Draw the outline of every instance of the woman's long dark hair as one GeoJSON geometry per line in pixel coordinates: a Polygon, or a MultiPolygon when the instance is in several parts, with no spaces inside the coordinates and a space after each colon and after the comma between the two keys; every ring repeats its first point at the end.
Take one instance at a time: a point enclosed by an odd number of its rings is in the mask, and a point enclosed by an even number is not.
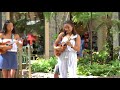
{"type": "MultiPolygon", "coordinates": [[[[74,23],[70,20],[67,21],[63,23],[66,24],[68,24],[72,26],[73,27],[72,34],[75,35],[78,33],[76,32],[74,23]]],[[[64,33],[64,36],[67,35],[66,31],[64,30],[63,29],[64,33]]]]}
{"type": "MultiPolygon", "coordinates": [[[[10,20],[6,20],[4,24],[2,32],[5,34],[7,33],[7,25],[10,23],[12,23],[10,20]]],[[[12,34],[13,34],[17,33],[15,31],[15,27],[13,23],[13,26],[12,34]]]]}

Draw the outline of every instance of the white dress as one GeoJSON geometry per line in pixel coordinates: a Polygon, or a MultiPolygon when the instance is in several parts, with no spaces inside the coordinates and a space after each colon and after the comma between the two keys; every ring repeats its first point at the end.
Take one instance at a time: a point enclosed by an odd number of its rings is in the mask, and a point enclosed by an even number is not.
{"type": "MultiPolygon", "coordinates": [[[[67,77],[67,72],[69,72],[69,79],[70,78],[76,78],[77,66],[77,51],[76,51],[72,48],[69,46],[67,46],[66,50],[58,57],[58,61],[59,67],[60,77],[63,78],[67,78],[68,76],[67,77]]],[[[73,46],[75,46],[75,39],[73,39],[71,40],[70,41],[73,46]]],[[[65,42],[66,41],[66,37],[63,37],[62,42],[65,42]]],[[[75,35],[70,38],[74,38],[72,37],[77,38],[78,35],[75,35]]]]}

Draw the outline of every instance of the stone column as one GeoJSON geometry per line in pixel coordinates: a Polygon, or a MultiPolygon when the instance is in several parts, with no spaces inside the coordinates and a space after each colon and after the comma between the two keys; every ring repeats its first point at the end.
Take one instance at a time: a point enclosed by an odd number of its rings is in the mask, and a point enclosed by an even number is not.
{"type": "Polygon", "coordinates": [[[107,30],[106,26],[102,26],[98,31],[97,33],[99,34],[97,34],[98,38],[97,43],[98,47],[98,51],[102,50],[105,43],[107,34],[107,30]]]}
{"type": "Polygon", "coordinates": [[[50,33],[49,28],[49,23],[45,18],[45,58],[48,59],[49,59],[49,31],[50,33]]]}
{"type": "MultiPolygon", "coordinates": [[[[98,40],[97,38],[98,51],[102,50],[105,44],[107,35],[107,29],[106,25],[102,25],[97,32],[98,40]]],[[[102,23],[98,20],[103,20],[107,17],[102,16],[101,17],[100,16],[96,22],[96,25],[97,27],[102,23]]]]}
{"type": "Polygon", "coordinates": [[[10,12],[6,12],[6,20],[10,20],[10,12]]]}
{"type": "MultiPolygon", "coordinates": [[[[120,46],[119,45],[119,39],[118,26],[117,25],[113,27],[112,26],[113,34],[113,48],[120,46]]],[[[112,17],[113,20],[118,20],[118,12],[113,12],[112,17]]]]}

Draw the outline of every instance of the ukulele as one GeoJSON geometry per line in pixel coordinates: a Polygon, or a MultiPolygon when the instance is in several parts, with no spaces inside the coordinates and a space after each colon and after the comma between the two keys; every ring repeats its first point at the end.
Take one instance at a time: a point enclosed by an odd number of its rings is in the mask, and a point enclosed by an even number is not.
{"type": "Polygon", "coordinates": [[[67,42],[71,40],[76,38],[77,36],[76,34],[75,36],[67,38],[66,36],[65,39],[66,39],[65,42],[63,42],[59,44],[58,43],[56,47],[54,47],[54,55],[56,56],[60,56],[62,52],[64,52],[67,47],[66,41],[67,42]],[[60,50],[59,51],[59,49],[60,49],[60,50]]]}
{"type": "Polygon", "coordinates": [[[10,41],[6,41],[8,42],[0,42],[0,54],[3,54],[7,52],[8,49],[9,51],[12,47],[12,43],[11,45],[10,41]]]}
{"type": "Polygon", "coordinates": [[[57,47],[54,47],[54,52],[55,56],[60,56],[62,52],[64,52],[67,46],[66,44],[57,44],[57,47]],[[62,50],[57,50],[60,49],[62,50]]]}
{"type": "Polygon", "coordinates": [[[3,54],[7,52],[7,50],[13,49],[12,48],[13,43],[16,43],[18,41],[21,45],[22,43],[21,39],[17,39],[19,40],[15,40],[11,42],[10,41],[4,42],[0,42],[0,54],[3,54]]]}

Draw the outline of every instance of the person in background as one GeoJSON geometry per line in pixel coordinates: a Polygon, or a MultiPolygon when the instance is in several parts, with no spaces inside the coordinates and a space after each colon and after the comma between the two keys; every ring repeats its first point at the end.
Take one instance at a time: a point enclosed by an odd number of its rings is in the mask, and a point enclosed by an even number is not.
{"type": "Polygon", "coordinates": [[[81,41],[80,50],[81,51],[77,52],[78,61],[80,58],[81,57],[83,57],[84,43],[84,35],[81,35],[81,41]]]}

